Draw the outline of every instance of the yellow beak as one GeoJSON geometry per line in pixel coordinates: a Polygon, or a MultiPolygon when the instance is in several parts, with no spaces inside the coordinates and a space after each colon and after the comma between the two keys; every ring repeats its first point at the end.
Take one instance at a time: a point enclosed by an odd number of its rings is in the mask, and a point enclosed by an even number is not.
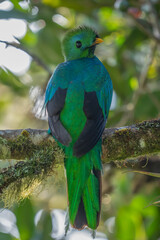
{"type": "Polygon", "coordinates": [[[96,39],[91,46],[99,44],[103,42],[104,41],[100,38],[96,38],[96,39]]]}

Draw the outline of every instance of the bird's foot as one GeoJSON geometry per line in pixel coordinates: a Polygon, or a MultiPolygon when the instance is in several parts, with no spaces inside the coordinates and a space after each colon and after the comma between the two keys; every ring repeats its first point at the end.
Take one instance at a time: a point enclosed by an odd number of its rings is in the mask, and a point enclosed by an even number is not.
{"type": "Polygon", "coordinates": [[[96,230],[92,230],[91,235],[94,240],[96,236],[96,230]]]}
{"type": "Polygon", "coordinates": [[[69,229],[69,224],[70,226],[69,221],[69,213],[68,208],[66,212],[65,223],[65,236],[66,236],[69,229]]]}

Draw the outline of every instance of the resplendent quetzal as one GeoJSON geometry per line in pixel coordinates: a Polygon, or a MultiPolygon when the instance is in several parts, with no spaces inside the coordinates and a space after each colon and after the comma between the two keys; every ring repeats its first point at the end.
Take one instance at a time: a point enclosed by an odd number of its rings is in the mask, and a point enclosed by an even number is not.
{"type": "Polygon", "coordinates": [[[69,208],[69,216],[72,226],[78,229],[82,229],[86,226],[92,229],[96,229],[99,223],[101,204],[101,172],[102,168],[101,161],[101,138],[107,119],[111,103],[113,89],[111,80],[109,74],[102,63],[94,54],[96,45],[103,42],[93,29],[84,26],[71,30],[66,34],[62,43],[63,53],[66,61],[58,65],[47,86],[45,98],[45,104],[48,114],[49,131],[64,150],[65,154],[65,158],[64,162],[66,171],[69,208]]]}

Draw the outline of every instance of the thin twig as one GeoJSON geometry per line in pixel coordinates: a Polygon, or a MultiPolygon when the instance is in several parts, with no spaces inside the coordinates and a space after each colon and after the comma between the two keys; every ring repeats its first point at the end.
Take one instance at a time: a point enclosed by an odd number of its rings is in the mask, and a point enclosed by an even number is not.
{"type": "Polygon", "coordinates": [[[2,43],[6,44],[6,47],[10,46],[21,50],[25,52],[32,57],[33,60],[46,71],[47,71],[50,76],[52,75],[52,71],[50,69],[38,56],[32,53],[21,44],[20,44],[13,42],[9,42],[1,40],[0,39],[0,43],[2,43]]]}
{"type": "Polygon", "coordinates": [[[132,18],[139,29],[144,33],[150,38],[157,42],[159,45],[160,43],[160,38],[156,36],[150,31],[141,24],[139,20],[133,17],[132,18]]]}
{"type": "Polygon", "coordinates": [[[157,35],[158,38],[160,38],[160,31],[159,18],[158,14],[153,3],[153,2],[154,1],[148,0],[148,4],[149,4],[151,10],[150,13],[152,21],[154,31],[154,35],[157,35]]]}

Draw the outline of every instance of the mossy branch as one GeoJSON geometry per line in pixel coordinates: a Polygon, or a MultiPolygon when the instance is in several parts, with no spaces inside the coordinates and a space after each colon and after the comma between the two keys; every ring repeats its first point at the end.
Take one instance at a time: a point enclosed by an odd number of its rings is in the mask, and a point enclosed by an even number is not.
{"type": "MultiPolygon", "coordinates": [[[[28,129],[24,130],[21,129],[17,130],[0,130],[0,159],[4,160],[7,159],[15,159],[19,160],[15,165],[7,168],[3,168],[0,173],[0,190],[1,196],[6,205],[11,205],[13,201],[18,201],[26,196],[49,175],[53,174],[57,164],[60,163],[59,159],[61,159],[61,163],[64,156],[57,144],[50,135],[48,135],[46,130],[28,129]]],[[[146,121],[133,125],[119,128],[111,128],[105,129],[103,136],[103,146],[102,144],[103,152],[103,163],[114,161],[135,158],[145,155],[149,155],[160,152],[160,119],[156,120],[146,121]]]]}
{"type": "Polygon", "coordinates": [[[64,158],[62,150],[58,147],[56,143],[51,136],[48,135],[46,130],[26,129],[28,130],[0,130],[0,159],[4,160],[7,159],[15,159],[20,160],[15,165],[4,168],[0,171],[0,193],[1,199],[4,203],[6,207],[12,206],[14,202],[18,202],[23,199],[29,196],[37,186],[39,186],[48,176],[53,175],[55,169],[58,163],[63,162],[63,157],[64,158]]]}
{"type": "Polygon", "coordinates": [[[160,119],[155,120],[145,121],[129,126],[118,128],[107,129],[104,131],[103,138],[103,146],[102,144],[103,152],[103,161],[106,162],[118,160],[124,160],[133,158],[137,158],[141,156],[147,155],[151,155],[160,152],[160,119]]]}
{"type": "MultiPolygon", "coordinates": [[[[117,128],[106,128],[103,134],[103,162],[108,162],[116,160],[123,160],[127,159],[155,153],[160,152],[160,119],[155,120],[145,121],[134,125],[117,128]]],[[[17,130],[0,130],[0,159],[15,159],[20,160],[29,159],[33,157],[37,151],[41,150],[46,150],[50,147],[58,149],[57,143],[54,140],[47,132],[46,130],[30,129],[19,129],[17,130]]]]}

